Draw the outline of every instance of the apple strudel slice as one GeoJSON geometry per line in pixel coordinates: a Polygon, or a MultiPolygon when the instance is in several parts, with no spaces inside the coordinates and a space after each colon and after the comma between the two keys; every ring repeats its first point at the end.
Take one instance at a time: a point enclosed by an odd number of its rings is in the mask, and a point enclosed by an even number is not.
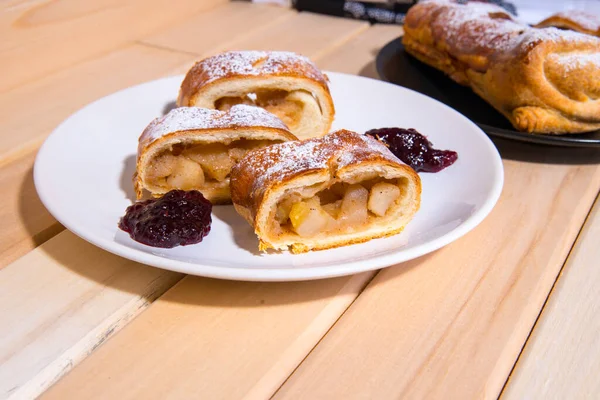
{"type": "Polygon", "coordinates": [[[322,136],[328,132],[334,117],[334,108],[326,76],[307,58],[291,52],[239,51],[231,51],[207,58],[197,63],[190,69],[181,85],[178,100],[179,106],[194,106],[214,109],[225,110],[236,104],[247,104],[261,107],[278,116],[299,139],[322,136]]]}
{"type": "Polygon", "coordinates": [[[164,116],[156,119],[146,128],[139,139],[136,171],[134,182],[137,197],[141,199],[145,188],[153,197],[158,197],[173,189],[198,190],[210,201],[214,204],[230,203],[229,177],[232,166],[250,150],[276,143],[297,139],[277,117],[260,108],[243,105],[233,106],[228,112],[191,107],[176,108],[164,116]]]}
{"type": "Polygon", "coordinates": [[[231,190],[233,203],[236,209],[253,227],[260,241],[259,248],[263,251],[268,249],[287,250],[296,253],[325,249],[363,242],[401,232],[420,207],[421,182],[416,172],[393,155],[385,145],[370,137],[345,130],[340,130],[317,139],[283,143],[250,152],[233,167],[231,175],[231,190]]]}

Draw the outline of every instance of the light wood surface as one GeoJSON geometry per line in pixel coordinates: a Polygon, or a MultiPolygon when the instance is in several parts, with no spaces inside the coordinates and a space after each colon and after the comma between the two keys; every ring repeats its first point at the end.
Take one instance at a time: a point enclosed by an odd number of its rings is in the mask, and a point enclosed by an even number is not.
{"type": "Polygon", "coordinates": [[[596,203],[581,234],[543,311],[502,396],[502,400],[531,398],[556,399],[596,399],[600,391],[600,317],[600,254],[600,198],[596,203]]]}
{"type": "Polygon", "coordinates": [[[161,28],[177,23],[194,14],[224,4],[227,0],[181,0],[174,3],[168,0],[125,0],[121,1],[107,0],[80,1],[76,0],[45,1],[36,0],[14,0],[3,2],[0,15],[0,27],[3,39],[0,43],[0,57],[4,60],[0,77],[0,92],[43,77],[48,74],[121,47],[142,36],[147,35],[161,28]]]}
{"type": "Polygon", "coordinates": [[[75,370],[47,392],[42,398],[51,399],[77,398],[94,399],[116,398],[125,399],[193,398],[200,393],[207,398],[246,398],[267,399],[280,386],[354,299],[372,273],[328,280],[285,283],[258,283],[218,281],[195,277],[187,277],[158,301],[146,312],[132,323],[120,334],[87,359],[75,370]]]}
{"type": "Polygon", "coordinates": [[[10,90],[0,97],[0,118],[4,129],[0,133],[0,164],[19,158],[22,154],[36,149],[58,124],[72,113],[94,100],[126,87],[167,75],[178,65],[192,63],[194,56],[186,54],[134,44],[60,71],[10,90]],[[25,103],[29,112],[22,112],[25,103]]]}
{"type": "Polygon", "coordinates": [[[144,309],[150,303],[181,278],[180,274],[153,268],[131,262],[103,251],[87,243],[68,232],[64,232],[0,271],[0,307],[3,322],[0,326],[0,398],[31,398],[37,396],[144,309]],[[88,267],[93,262],[93,268],[88,267]]]}
{"type": "Polygon", "coordinates": [[[312,57],[321,68],[377,78],[373,62],[380,47],[401,34],[401,28],[305,13],[282,8],[221,0],[169,2],[162,0],[138,1],[11,0],[0,3],[0,52],[3,62],[0,84],[0,179],[5,195],[0,198],[0,291],[0,398],[34,398],[58,380],[45,398],[199,398],[300,398],[495,398],[506,384],[505,398],[593,398],[597,392],[598,360],[597,273],[598,210],[591,215],[585,228],[579,233],[600,186],[600,151],[564,149],[497,141],[506,169],[506,182],[500,203],[482,225],[459,241],[428,256],[383,271],[314,282],[272,284],[229,282],[191,277],[143,266],[103,252],[62,229],[40,204],[33,187],[31,169],[37,147],[59,122],[90,101],[125,87],[162,76],[185,72],[194,60],[226,49],[275,49],[296,51],[312,57]],[[561,277],[559,273],[579,232],[578,242],[561,277]],[[527,342],[544,304],[544,311],[527,342]]]}

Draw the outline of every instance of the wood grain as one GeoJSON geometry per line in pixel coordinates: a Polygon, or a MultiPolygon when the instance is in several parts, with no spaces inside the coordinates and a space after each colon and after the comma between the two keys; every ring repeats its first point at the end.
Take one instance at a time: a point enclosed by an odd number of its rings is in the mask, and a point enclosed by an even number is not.
{"type": "Polygon", "coordinates": [[[0,134],[0,164],[14,160],[38,147],[45,138],[58,124],[72,113],[92,101],[123,88],[167,75],[175,67],[194,59],[190,55],[138,45],[131,45],[119,50],[77,65],[8,91],[0,96],[0,118],[3,128],[0,134]]]}
{"type": "Polygon", "coordinates": [[[0,93],[51,73],[126,45],[157,30],[171,25],[198,12],[226,3],[226,0],[180,0],[174,5],[172,1],[164,0],[127,0],[123,1],[107,0],[84,1],[72,0],[48,1],[16,1],[5,7],[0,15],[0,31],[3,39],[0,43],[0,57],[3,61],[0,77],[0,93]]]}
{"type": "MultiPolygon", "coordinates": [[[[194,23],[182,25],[155,35],[148,39],[150,44],[159,44],[164,47],[191,52],[203,57],[227,50],[282,50],[298,52],[316,59],[369,28],[369,23],[340,18],[334,18],[308,13],[297,13],[289,11],[291,15],[278,18],[268,25],[268,29],[259,29],[244,33],[234,39],[223,42],[215,41],[213,45],[209,47],[203,41],[198,42],[195,34],[200,28],[194,23]]],[[[213,19],[209,29],[216,30],[223,29],[221,25],[217,27],[213,19]]]]}
{"type": "MultiPolygon", "coordinates": [[[[275,399],[300,398],[359,398],[448,399],[497,398],[531,329],[600,186],[600,168],[596,165],[564,165],[547,163],[567,156],[564,150],[505,143],[502,148],[505,158],[526,156],[537,162],[505,160],[505,186],[500,201],[491,214],[479,227],[462,239],[428,256],[380,272],[362,294],[277,393],[275,399]]],[[[597,163],[599,155],[593,151],[580,151],[573,155],[572,163],[597,163]]]]}
{"type": "Polygon", "coordinates": [[[48,212],[42,204],[34,187],[32,169],[35,156],[35,151],[16,161],[0,167],[0,185],[3,189],[4,196],[0,196],[0,269],[52,237],[64,229],[48,212]]]}
{"type": "Polygon", "coordinates": [[[600,235],[600,198],[596,203],[561,274],[503,393],[502,400],[521,399],[592,399],[597,397],[600,392],[600,382],[598,375],[600,368],[600,341],[598,337],[600,330],[600,299],[598,295],[600,288],[600,249],[598,242],[600,235]]]}
{"type": "Polygon", "coordinates": [[[401,27],[394,25],[374,25],[354,38],[346,45],[341,46],[317,59],[317,64],[322,68],[330,71],[345,72],[373,78],[379,78],[375,66],[375,58],[380,49],[386,44],[392,40],[400,36],[403,32],[401,27]]]}
{"type": "Polygon", "coordinates": [[[288,8],[239,2],[233,2],[226,5],[198,14],[167,29],[159,31],[152,35],[142,38],[141,43],[162,48],[167,48],[201,55],[214,53],[232,43],[245,37],[252,32],[269,31],[275,25],[282,23],[287,19],[296,15],[296,12],[288,8]]]}
{"type": "Polygon", "coordinates": [[[289,375],[353,300],[360,289],[368,280],[367,273],[350,277],[319,281],[280,283],[261,283],[220,281],[188,276],[178,285],[158,300],[142,315],[48,391],[42,398],[49,399],[79,398],[96,399],[116,397],[122,399],[195,398],[200,392],[203,398],[237,399],[243,397],[261,399],[267,398],[289,375]]]}
{"type": "Polygon", "coordinates": [[[143,310],[151,302],[180,279],[182,275],[137,264],[110,254],[85,242],[68,232],[64,232],[0,271],[0,312],[2,316],[0,331],[0,398],[22,399],[35,397],[64,374],[143,310]]]}

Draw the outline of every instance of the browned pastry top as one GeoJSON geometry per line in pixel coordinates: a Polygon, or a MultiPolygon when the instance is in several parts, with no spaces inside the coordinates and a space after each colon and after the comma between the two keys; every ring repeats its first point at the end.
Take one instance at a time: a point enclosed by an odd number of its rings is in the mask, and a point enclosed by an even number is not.
{"type": "Polygon", "coordinates": [[[544,27],[551,27],[551,26],[559,28],[570,29],[591,35],[600,36],[600,16],[591,14],[587,12],[578,10],[568,10],[553,15],[542,21],[535,26],[539,28],[544,27]]]}
{"type": "Polygon", "coordinates": [[[152,121],[143,132],[139,139],[139,153],[151,143],[168,135],[183,131],[196,130],[210,130],[222,128],[244,128],[257,127],[280,129],[291,141],[296,139],[289,131],[283,122],[275,116],[261,108],[244,105],[235,105],[228,112],[194,107],[180,107],[172,110],[167,114],[152,121]]]}
{"type": "Polygon", "coordinates": [[[285,76],[311,79],[327,87],[327,78],[308,58],[291,52],[275,51],[230,51],[210,57],[196,63],[190,70],[183,81],[181,88],[182,93],[193,93],[202,87],[218,80],[239,77],[266,76],[285,76]]]}
{"type": "Polygon", "coordinates": [[[490,63],[500,58],[512,58],[524,56],[538,44],[544,42],[553,42],[558,43],[587,41],[593,47],[597,47],[600,51],[600,40],[573,32],[555,29],[539,29],[531,28],[516,21],[505,11],[501,7],[485,3],[476,3],[460,4],[450,0],[427,0],[419,3],[419,7],[413,7],[405,20],[406,28],[410,30],[429,25],[430,29],[427,33],[431,37],[422,39],[428,39],[428,45],[433,46],[454,56],[466,64],[470,68],[482,72],[486,70],[490,63]]]}
{"type": "Polygon", "coordinates": [[[231,180],[236,182],[232,187],[232,199],[234,203],[250,209],[255,209],[262,201],[263,196],[269,188],[306,174],[325,171],[335,177],[336,172],[350,165],[365,162],[383,163],[396,166],[401,165],[407,169],[412,170],[392,154],[384,144],[370,137],[346,130],[339,130],[323,137],[301,141],[290,141],[251,151],[232,168],[231,180]]]}

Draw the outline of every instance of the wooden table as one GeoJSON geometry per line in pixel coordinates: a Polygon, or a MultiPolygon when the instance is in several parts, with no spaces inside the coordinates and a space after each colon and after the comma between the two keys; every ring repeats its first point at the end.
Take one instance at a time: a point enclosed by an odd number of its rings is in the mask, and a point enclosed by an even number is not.
{"type": "Polygon", "coordinates": [[[226,49],[278,49],[304,53],[325,69],[375,77],[374,56],[383,45],[401,34],[401,28],[296,12],[288,9],[216,0],[94,0],[8,0],[0,3],[0,122],[0,183],[4,193],[0,198],[0,398],[94,399],[200,398],[204,399],[273,398],[310,399],[471,398],[540,399],[597,398],[600,387],[600,264],[600,204],[593,205],[600,188],[599,150],[543,147],[495,140],[503,158],[506,177],[501,199],[489,217],[470,234],[433,254],[376,272],[312,282],[276,283],[229,282],[189,276],[141,265],[104,252],[63,229],[43,208],[33,186],[32,167],[37,148],[59,122],[92,100],[137,83],[186,71],[193,61],[226,49]]]}

